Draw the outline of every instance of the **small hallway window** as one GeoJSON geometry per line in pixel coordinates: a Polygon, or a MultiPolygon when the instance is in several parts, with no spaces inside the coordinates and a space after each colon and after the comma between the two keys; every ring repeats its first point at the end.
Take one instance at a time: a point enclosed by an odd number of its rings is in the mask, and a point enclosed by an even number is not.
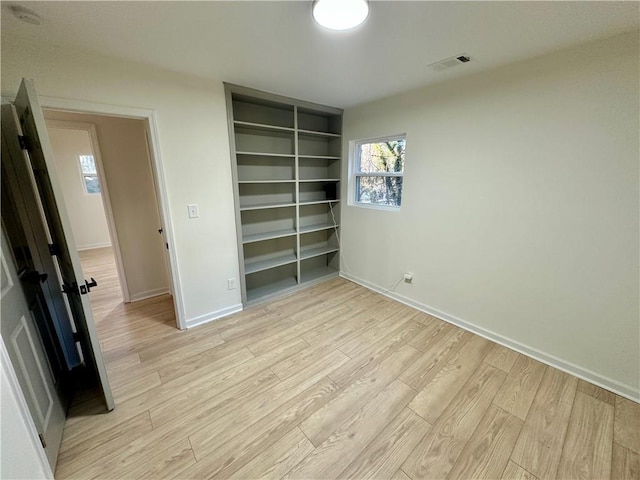
{"type": "Polygon", "coordinates": [[[100,194],[101,192],[100,185],[97,173],[96,164],[93,155],[80,155],[79,159],[82,177],[84,189],[87,194],[100,194]]]}

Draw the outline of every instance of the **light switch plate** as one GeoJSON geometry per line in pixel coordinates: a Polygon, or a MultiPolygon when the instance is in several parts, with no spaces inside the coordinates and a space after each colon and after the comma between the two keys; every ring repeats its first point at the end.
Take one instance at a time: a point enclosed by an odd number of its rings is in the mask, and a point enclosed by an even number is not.
{"type": "Polygon", "coordinates": [[[188,204],[188,217],[191,218],[198,218],[199,216],[199,212],[198,205],[196,204],[188,204]]]}

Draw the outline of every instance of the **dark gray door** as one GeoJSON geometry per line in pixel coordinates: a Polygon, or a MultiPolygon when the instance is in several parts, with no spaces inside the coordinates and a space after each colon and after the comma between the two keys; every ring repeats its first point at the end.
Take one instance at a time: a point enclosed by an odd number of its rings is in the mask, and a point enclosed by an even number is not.
{"type": "Polygon", "coordinates": [[[55,173],[53,154],[48,138],[43,114],[38,101],[33,81],[23,79],[14,104],[29,160],[28,164],[36,190],[45,225],[51,241],[58,271],[77,331],[85,362],[90,369],[94,371],[103,393],[107,410],[113,409],[114,403],[87,293],[88,289],[84,279],[76,246],[73,238],[61,188],[55,173]]]}
{"type": "Polygon", "coordinates": [[[43,332],[43,339],[47,340],[45,345],[51,358],[56,378],[60,378],[82,363],[76,344],[70,311],[63,293],[55,260],[52,256],[49,247],[52,241],[44,222],[44,218],[32,177],[27,158],[21,149],[18,139],[18,129],[15,122],[13,110],[10,105],[2,105],[2,167],[1,176],[2,218],[8,240],[14,250],[19,252],[31,277],[39,279],[33,290],[39,290],[51,317],[51,323],[44,326],[49,332],[43,332]]]}

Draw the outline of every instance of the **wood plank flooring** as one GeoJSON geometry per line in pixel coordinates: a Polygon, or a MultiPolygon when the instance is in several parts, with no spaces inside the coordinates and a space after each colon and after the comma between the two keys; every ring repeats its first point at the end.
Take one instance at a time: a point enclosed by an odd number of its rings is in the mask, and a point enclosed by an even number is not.
{"type": "Polygon", "coordinates": [[[86,394],[75,400],[66,424],[56,478],[175,478],[436,479],[640,479],[640,405],[339,278],[188,331],[176,330],[171,297],[163,296],[123,306],[117,282],[99,280],[109,268],[108,248],[80,256],[101,286],[90,293],[116,401],[116,410],[104,414],[96,398],[86,394]]]}

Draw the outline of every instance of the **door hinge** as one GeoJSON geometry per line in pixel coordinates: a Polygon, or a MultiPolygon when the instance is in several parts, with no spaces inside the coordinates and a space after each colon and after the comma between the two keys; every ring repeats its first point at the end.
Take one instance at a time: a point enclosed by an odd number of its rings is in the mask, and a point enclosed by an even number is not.
{"type": "Polygon", "coordinates": [[[17,135],[19,144],[20,148],[20,149],[25,151],[29,151],[29,143],[27,137],[23,135],[17,135]]]}
{"type": "Polygon", "coordinates": [[[50,255],[59,255],[59,248],[53,243],[49,244],[48,243],[48,247],[50,255]]]}
{"type": "Polygon", "coordinates": [[[47,446],[46,441],[42,433],[39,433],[38,435],[43,448],[47,449],[46,448],[47,446]]]}

